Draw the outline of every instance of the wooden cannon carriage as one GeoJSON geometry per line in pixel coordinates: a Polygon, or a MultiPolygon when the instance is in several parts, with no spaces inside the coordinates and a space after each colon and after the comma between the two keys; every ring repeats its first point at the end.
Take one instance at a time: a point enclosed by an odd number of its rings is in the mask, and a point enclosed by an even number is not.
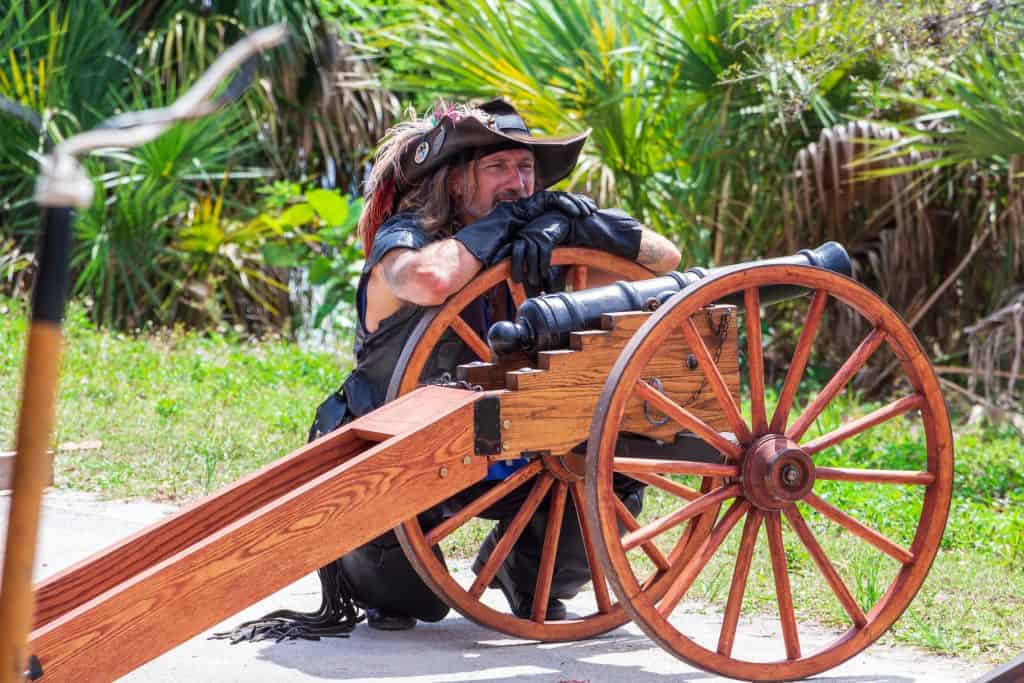
{"type": "MultiPolygon", "coordinates": [[[[497,287],[511,316],[527,297],[503,263],[484,272],[451,299],[423,317],[398,360],[387,404],[28,590],[38,523],[38,501],[50,473],[46,455],[52,423],[73,208],[89,205],[93,188],[75,158],[101,147],[130,147],[154,138],[176,121],[201,117],[237,98],[254,75],[259,52],[285,40],[285,27],[258,30],[228,51],[171,107],[116,116],[100,128],[63,140],[45,160],[36,199],[45,211],[19,423],[14,485],[0,597],[0,682],[19,680],[31,653],[45,681],[107,681],[117,678],[395,526],[404,550],[423,579],[456,610],[485,626],[519,637],[555,641],[588,638],[633,620],[664,648],[700,668],[747,680],[789,680],[819,673],[857,654],[892,626],[921,586],[939,546],[950,502],[953,454],[948,416],[933,371],[910,329],[879,297],[846,277],[809,265],[757,263],[699,280],[646,311],[608,314],[598,328],[572,332],[565,347],[499,359],[460,313],[497,287]],[[548,519],[530,618],[491,608],[482,598],[499,566],[540,505],[547,505],[548,519]],[[529,494],[471,584],[460,583],[432,551],[499,499],[520,487],[529,494]],[[780,391],[769,414],[761,294],[779,286],[806,290],[806,314],[780,391]],[[919,443],[902,470],[830,467],[828,453],[864,431],[914,410],[919,443]],[[575,510],[592,577],[591,608],[557,622],[545,619],[563,517],[575,510]],[[774,661],[748,661],[739,646],[743,598],[759,544],[772,580],[781,632],[774,661]],[[819,326],[859,317],[870,331],[803,410],[793,408],[819,326]],[[904,395],[863,417],[848,417],[835,403],[859,369],[876,353],[890,354],[904,395]],[[892,539],[841,509],[841,488],[871,486],[912,501],[913,517],[892,526],[915,529],[912,537],[892,539]],[[856,595],[805,519],[818,514],[877,555],[873,591],[856,595]],[[821,592],[833,595],[849,628],[823,644],[801,636],[790,580],[821,577],[821,592]],[[705,571],[723,577],[729,588],[704,593],[701,609],[720,616],[720,626],[707,634],[684,634],[669,618],[705,571]],[[454,381],[438,387],[423,371],[438,344],[458,343],[476,360],[457,367],[454,381]],[[614,494],[616,474],[647,484],[648,509],[638,519],[614,494]],[[472,500],[438,526],[424,531],[416,515],[461,492],[472,500]],[[500,462],[519,463],[505,479],[489,480],[488,470],[500,462]],[[791,560],[805,555],[810,560],[791,572],[791,560]],[[221,91],[218,85],[236,70],[239,75],[221,91]]],[[[607,275],[634,280],[651,276],[642,267],[601,253],[561,248],[553,261],[567,269],[567,288],[578,292],[607,275]]],[[[788,366],[773,352],[772,367],[788,366]]]]}
{"type": "MultiPolygon", "coordinates": [[[[111,681],[394,526],[419,575],[452,607],[480,624],[517,637],[551,641],[583,639],[633,621],[664,648],[700,668],[747,680],[793,680],[829,669],[866,648],[900,616],[922,583],[938,548],[950,501],[953,454],[947,412],[926,356],[903,320],[871,292],[846,277],[809,266],[757,264],[698,281],[651,311],[607,314],[600,329],[573,332],[568,347],[507,358],[493,357],[486,342],[459,315],[473,300],[505,286],[518,307],[526,292],[510,279],[507,262],[484,272],[444,305],[426,315],[400,356],[386,405],[40,584],[29,649],[41,662],[44,681],[111,681]],[[482,595],[518,536],[541,503],[550,507],[532,617],[524,619],[486,605],[482,595]],[[472,584],[460,583],[431,549],[508,492],[529,486],[525,502],[472,584]],[[906,471],[823,467],[823,451],[910,410],[920,413],[920,446],[906,471]],[[766,400],[760,292],[776,283],[806,287],[806,316],[773,411],[766,400]],[[544,619],[562,518],[569,504],[576,510],[593,580],[592,611],[557,622],[544,619]],[[910,543],[893,541],[815,493],[820,484],[887,487],[920,500],[910,543]],[[781,629],[774,662],[748,661],[735,646],[745,588],[757,545],[769,559],[781,629]],[[789,547],[802,547],[848,620],[847,631],[830,642],[812,646],[803,642],[792,597],[789,547]],[[847,420],[829,411],[830,426],[811,438],[806,436],[869,357],[891,352],[902,370],[904,396],[865,416],[847,420]],[[886,585],[867,605],[851,589],[806,522],[810,509],[867,544],[889,570],[886,585]],[[871,332],[802,411],[795,410],[795,399],[818,328],[844,314],[866,319],[871,332]],[[720,629],[697,636],[684,633],[668,619],[717,554],[729,560],[715,569],[729,585],[717,598],[705,596],[701,609],[721,615],[720,629]],[[483,481],[492,462],[526,460],[508,477],[479,488],[480,496],[428,533],[417,523],[416,514],[483,481]],[[454,384],[423,386],[423,370],[436,344],[455,337],[479,359],[459,366],[454,384]],[[611,481],[616,472],[647,484],[654,511],[638,520],[614,494],[611,481]],[[699,444],[692,458],[661,446],[679,439],[699,444]],[[624,435],[652,445],[647,451],[621,453],[624,435]],[[720,548],[732,535],[736,557],[720,548]],[[715,305],[724,299],[743,302],[738,306],[715,305]]],[[[591,276],[651,277],[642,267],[595,251],[559,249],[553,262],[568,268],[568,289],[585,289],[591,276]]]]}

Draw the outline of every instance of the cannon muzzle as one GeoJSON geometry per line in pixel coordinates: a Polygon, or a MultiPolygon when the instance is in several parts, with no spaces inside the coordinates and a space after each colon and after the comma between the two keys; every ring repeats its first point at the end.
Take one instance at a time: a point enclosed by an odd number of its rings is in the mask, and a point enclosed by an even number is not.
{"type": "MultiPolygon", "coordinates": [[[[850,259],[844,248],[836,242],[828,242],[815,249],[804,249],[794,255],[710,269],[695,267],[682,273],[674,272],[659,277],[633,282],[620,281],[611,285],[578,291],[553,293],[529,299],[518,309],[516,322],[504,321],[492,325],[488,332],[488,342],[493,352],[499,355],[568,347],[570,332],[598,328],[603,315],[616,312],[652,310],[685,287],[702,279],[754,265],[810,265],[848,276],[852,271],[850,259]]],[[[796,286],[779,284],[760,288],[761,304],[771,304],[805,295],[809,290],[796,286]]],[[[717,303],[742,305],[742,295],[732,295],[717,303]]]]}

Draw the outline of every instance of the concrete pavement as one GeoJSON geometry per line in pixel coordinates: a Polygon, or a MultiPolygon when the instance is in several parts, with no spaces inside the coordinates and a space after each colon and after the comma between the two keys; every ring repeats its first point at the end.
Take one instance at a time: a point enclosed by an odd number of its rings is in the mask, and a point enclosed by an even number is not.
{"type": "MultiPolygon", "coordinates": [[[[522,641],[482,628],[455,614],[436,624],[421,624],[410,632],[388,633],[372,631],[362,623],[348,639],[229,645],[226,641],[210,641],[202,634],[121,679],[132,683],[197,681],[212,682],[344,681],[364,683],[443,683],[520,680],[539,683],[628,683],[727,680],[695,669],[656,646],[633,624],[588,641],[552,644],[522,641]]],[[[46,496],[36,577],[44,577],[173,512],[174,506],[142,501],[99,501],[89,494],[53,490],[46,496]]],[[[850,661],[811,680],[840,683],[963,683],[972,680],[990,667],[924,654],[913,649],[874,646],[850,661]]],[[[212,629],[217,632],[277,608],[314,609],[319,603],[319,584],[312,574],[212,629]]],[[[776,619],[750,621],[737,640],[734,652],[759,653],[779,642],[776,619]]],[[[672,618],[687,633],[718,633],[719,618],[680,610],[672,618]]],[[[821,629],[801,627],[801,641],[808,652],[816,641],[825,642],[836,635],[821,629]]],[[[0,493],[0,530],[6,526],[8,498],[0,493]]],[[[498,591],[488,591],[487,598],[498,604],[502,599],[498,591]]],[[[587,602],[580,598],[567,604],[571,613],[575,602],[587,602]]]]}

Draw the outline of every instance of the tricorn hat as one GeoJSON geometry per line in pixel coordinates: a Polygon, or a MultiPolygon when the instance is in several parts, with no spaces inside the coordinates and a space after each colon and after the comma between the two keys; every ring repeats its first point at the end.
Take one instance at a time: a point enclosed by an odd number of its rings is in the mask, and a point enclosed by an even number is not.
{"type": "Polygon", "coordinates": [[[537,189],[547,188],[569,175],[576,165],[580,153],[590,131],[563,137],[540,138],[532,136],[524,120],[511,104],[501,99],[496,99],[477,106],[482,115],[466,114],[454,109],[437,116],[439,122],[423,135],[410,141],[403,152],[400,163],[403,179],[398,188],[399,193],[421,181],[438,168],[457,160],[463,152],[480,149],[497,151],[510,148],[526,148],[534,152],[537,189]]]}

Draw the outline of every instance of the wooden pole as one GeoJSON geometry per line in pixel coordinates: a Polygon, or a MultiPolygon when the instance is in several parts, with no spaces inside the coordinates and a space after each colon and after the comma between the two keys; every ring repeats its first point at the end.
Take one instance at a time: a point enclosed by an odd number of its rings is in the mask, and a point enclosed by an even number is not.
{"type": "Polygon", "coordinates": [[[12,491],[0,593],[0,683],[15,683],[23,680],[28,664],[26,641],[31,626],[34,603],[32,580],[42,495],[52,476],[51,466],[47,453],[52,437],[62,336],[61,328],[67,292],[71,210],[67,208],[45,209],[43,216],[43,234],[39,249],[39,266],[33,291],[32,316],[25,361],[18,421],[12,491]]]}

